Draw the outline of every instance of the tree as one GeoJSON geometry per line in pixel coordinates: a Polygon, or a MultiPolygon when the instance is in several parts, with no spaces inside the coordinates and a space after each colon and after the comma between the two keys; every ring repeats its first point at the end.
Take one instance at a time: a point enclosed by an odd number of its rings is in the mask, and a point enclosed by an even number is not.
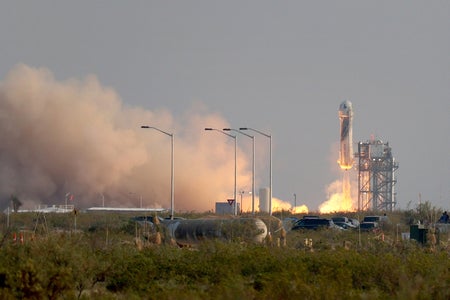
{"type": "Polygon", "coordinates": [[[16,195],[12,194],[11,197],[11,202],[13,207],[13,211],[16,212],[19,210],[20,206],[22,206],[22,203],[16,195]]]}
{"type": "Polygon", "coordinates": [[[407,209],[404,214],[405,223],[409,225],[416,224],[419,222],[423,224],[428,224],[436,222],[440,214],[442,214],[442,209],[437,208],[429,201],[425,201],[425,202],[417,204],[416,208],[413,209],[409,208],[411,203],[412,202],[408,203],[407,209]]]}

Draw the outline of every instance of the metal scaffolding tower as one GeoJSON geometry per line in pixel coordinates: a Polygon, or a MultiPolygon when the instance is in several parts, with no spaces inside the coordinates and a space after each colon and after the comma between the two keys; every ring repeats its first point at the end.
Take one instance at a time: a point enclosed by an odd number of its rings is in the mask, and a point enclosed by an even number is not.
{"type": "Polygon", "coordinates": [[[391,211],[395,208],[396,202],[396,195],[394,188],[396,181],[394,174],[398,168],[398,164],[394,159],[388,143],[384,143],[379,140],[372,140],[364,143],[358,142],[358,153],[356,154],[358,158],[358,210],[391,211]]]}

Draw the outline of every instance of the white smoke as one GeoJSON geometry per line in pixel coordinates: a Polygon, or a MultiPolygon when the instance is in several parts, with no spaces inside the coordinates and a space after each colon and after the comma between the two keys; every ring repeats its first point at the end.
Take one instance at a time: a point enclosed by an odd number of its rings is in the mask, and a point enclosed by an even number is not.
{"type": "MultiPolygon", "coordinates": [[[[168,110],[158,109],[150,111],[137,107],[126,107],[113,89],[102,86],[95,76],[89,76],[82,80],[72,79],[62,82],[57,81],[49,70],[33,68],[25,65],[17,65],[0,84],[0,134],[2,138],[0,145],[0,198],[5,208],[11,196],[16,195],[25,206],[31,208],[38,204],[64,204],[65,196],[68,192],[74,195],[73,204],[79,207],[100,206],[104,195],[106,206],[136,207],[140,205],[140,197],[144,207],[170,207],[170,137],[153,130],[141,129],[140,125],[149,125],[174,134],[175,211],[204,211],[212,209],[216,201],[223,201],[233,195],[234,173],[234,144],[219,134],[205,133],[204,127],[230,127],[220,115],[208,112],[204,107],[198,106],[187,112],[177,122],[168,110]]],[[[250,178],[246,154],[238,150],[238,183],[249,186],[250,178]]]]}
{"type": "MultiPolygon", "coordinates": [[[[340,180],[336,180],[328,185],[326,189],[327,193],[327,200],[320,204],[319,209],[320,213],[325,213],[344,212],[355,211],[357,208],[357,196],[355,186],[356,188],[357,184],[354,180],[349,182],[350,193],[346,198],[344,195],[343,188],[343,184],[344,180],[342,179],[340,180]]],[[[345,171],[347,176],[350,171],[345,171]]]]}

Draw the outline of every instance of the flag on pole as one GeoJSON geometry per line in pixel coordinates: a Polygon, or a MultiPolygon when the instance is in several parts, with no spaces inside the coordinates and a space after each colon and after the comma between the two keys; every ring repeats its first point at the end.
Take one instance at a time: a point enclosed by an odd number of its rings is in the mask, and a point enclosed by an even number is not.
{"type": "Polygon", "coordinates": [[[68,201],[73,201],[74,197],[74,196],[71,192],[67,192],[69,193],[66,193],[65,198],[66,196],[66,199],[70,200],[68,201]]]}

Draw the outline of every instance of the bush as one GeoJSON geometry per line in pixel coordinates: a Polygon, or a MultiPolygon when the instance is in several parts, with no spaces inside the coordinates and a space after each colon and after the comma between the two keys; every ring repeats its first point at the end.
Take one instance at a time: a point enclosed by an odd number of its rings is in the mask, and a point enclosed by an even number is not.
{"type": "MultiPolygon", "coordinates": [[[[297,231],[288,233],[286,247],[262,244],[249,244],[237,241],[222,242],[210,240],[193,247],[181,248],[167,244],[159,245],[146,244],[139,236],[126,216],[90,217],[81,215],[79,226],[82,232],[75,232],[67,228],[56,231],[52,228],[31,234],[23,243],[11,241],[10,233],[5,233],[3,243],[0,247],[0,294],[2,299],[34,298],[39,299],[72,299],[76,298],[117,299],[141,298],[186,299],[286,299],[294,298],[311,299],[384,299],[449,299],[450,261],[447,249],[438,247],[434,249],[421,246],[409,241],[396,241],[395,229],[378,234],[349,231],[297,231]],[[312,246],[304,243],[312,239],[312,246]]],[[[34,223],[19,215],[21,223],[28,228],[34,223]]],[[[64,224],[62,216],[57,216],[58,222],[48,222],[48,224],[64,224]]]]}

